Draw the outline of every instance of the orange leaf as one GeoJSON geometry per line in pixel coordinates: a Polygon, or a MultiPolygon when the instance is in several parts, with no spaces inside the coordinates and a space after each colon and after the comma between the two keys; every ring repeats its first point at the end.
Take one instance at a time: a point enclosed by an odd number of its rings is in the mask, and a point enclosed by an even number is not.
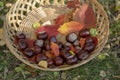
{"type": "Polygon", "coordinates": [[[58,44],[57,44],[53,42],[52,41],[50,46],[55,56],[59,56],[60,52],[59,53],[59,48],[58,44]]]}
{"type": "Polygon", "coordinates": [[[53,59],[55,57],[51,51],[47,51],[45,54],[48,58],[53,59]]]}
{"type": "Polygon", "coordinates": [[[86,39],[85,38],[81,38],[80,40],[80,44],[82,48],[84,47],[86,39]]]}
{"type": "Polygon", "coordinates": [[[84,25],[80,23],[75,21],[70,21],[72,22],[64,23],[58,30],[59,32],[63,34],[68,34],[72,32],[76,32],[81,30],[82,28],[83,30],[84,25]]]}

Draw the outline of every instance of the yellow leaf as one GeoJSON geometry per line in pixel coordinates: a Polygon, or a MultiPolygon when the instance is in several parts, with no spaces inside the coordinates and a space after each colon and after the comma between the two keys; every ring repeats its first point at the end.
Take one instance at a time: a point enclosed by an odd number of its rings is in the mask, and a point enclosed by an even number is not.
{"type": "Polygon", "coordinates": [[[68,29],[67,31],[68,24],[66,23],[62,25],[58,30],[60,32],[64,34],[67,33],[68,29]]]}
{"type": "Polygon", "coordinates": [[[61,33],[64,34],[68,34],[72,32],[76,32],[81,30],[81,28],[82,30],[84,26],[85,25],[79,22],[74,21],[70,21],[70,22],[65,23],[57,30],[61,33]]]}

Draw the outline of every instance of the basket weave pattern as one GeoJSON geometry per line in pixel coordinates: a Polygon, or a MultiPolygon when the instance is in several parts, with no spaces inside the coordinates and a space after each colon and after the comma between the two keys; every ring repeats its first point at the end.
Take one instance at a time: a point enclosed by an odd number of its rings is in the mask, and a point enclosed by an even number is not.
{"type": "Polygon", "coordinates": [[[67,65],[65,65],[61,67],[57,67],[53,69],[48,69],[50,68],[45,69],[40,67],[36,64],[32,64],[31,62],[26,59],[18,49],[18,48],[14,43],[14,36],[18,30],[19,31],[22,30],[22,27],[26,27],[29,26],[29,27],[25,29],[26,34],[27,33],[31,32],[32,29],[30,29],[33,23],[35,22],[39,22],[41,17],[41,16],[38,15],[36,18],[35,15],[36,15],[33,10],[34,10],[40,7],[40,6],[45,7],[43,6],[48,6],[61,7],[59,6],[65,7],[65,0],[60,0],[58,3],[58,0],[53,0],[53,2],[51,2],[48,0],[18,0],[11,8],[7,15],[6,16],[4,27],[4,32],[5,40],[7,44],[8,47],[12,53],[14,55],[20,60],[26,64],[34,68],[44,70],[51,71],[55,71],[66,70],[77,67],[86,63],[92,59],[99,54],[99,53],[103,48],[108,39],[109,31],[109,23],[108,18],[102,6],[95,0],[82,0],[80,1],[81,3],[82,4],[86,2],[91,5],[96,15],[97,19],[97,29],[99,32],[98,36],[99,42],[99,43],[96,48],[92,53],[92,55],[90,55],[88,59],[84,60],[77,64],[71,66],[67,65]]]}

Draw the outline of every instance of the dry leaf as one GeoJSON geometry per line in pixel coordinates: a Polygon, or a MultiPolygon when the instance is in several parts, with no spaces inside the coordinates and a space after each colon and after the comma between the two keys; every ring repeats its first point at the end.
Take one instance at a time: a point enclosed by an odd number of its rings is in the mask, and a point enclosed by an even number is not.
{"type": "Polygon", "coordinates": [[[87,4],[84,4],[80,7],[82,8],[77,8],[74,14],[73,15],[73,20],[77,21],[81,23],[85,24],[85,28],[88,28],[95,27],[97,22],[96,16],[94,12],[91,7],[87,4]]]}
{"type": "Polygon", "coordinates": [[[73,20],[73,14],[74,10],[70,11],[69,12],[65,14],[65,18],[64,22],[69,22],[73,20]]]}
{"type": "Polygon", "coordinates": [[[55,56],[59,56],[60,52],[59,53],[59,48],[58,44],[57,44],[53,42],[52,41],[50,46],[55,56]]]}
{"type": "Polygon", "coordinates": [[[58,16],[56,20],[55,19],[55,24],[58,25],[60,25],[64,23],[65,15],[66,14],[61,14],[63,15],[58,16]]]}
{"type": "Polygon", "coordinates": [[[50,51],[46,51],[45,54],[48,58],[53,59],[55,57],[54,54],[50,51]]]}
{"type": "Polygon", "coordinates": [[[81,30],[82,28],[83,30],[84,25],[80,23],[75,21],[70,21],[72,22],[64,23],[58,30],[59,32],[63,34],[68,34],[72,32],[77,32],[81,30]]]}

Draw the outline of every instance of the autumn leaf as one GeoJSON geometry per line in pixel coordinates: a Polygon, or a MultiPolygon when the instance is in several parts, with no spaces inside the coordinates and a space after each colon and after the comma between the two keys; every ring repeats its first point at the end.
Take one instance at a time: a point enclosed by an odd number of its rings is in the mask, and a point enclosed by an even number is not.
{"type": "Polygon", "coordinates": [[[96,21],[96,16],[94,12],[91,7],[87,4],[83,4],[79,9],[78,7],[73,15],[73,20],[77,21],[81,23],[85,24],[85,28],[95,27],[96,25],[97,19],[96,21]]]}
{"type": "Polygon", "coordinates": [[[62,25],[63,23],[72,21],[72,17],[74,10],[73,10],[71,11],[70,11],[57,17],[57,19],[55,21],[55,25],[62,25]]]}
{"type": "Polygon", "coordinates": [[[74,10],[71,11],[65,14],[65,18],[64,22],[69,22],[73,20],[73,14],[74,10]]]}
{"type": "Polygon", "coordinates": [[[50,51],[46,51],[45,54],[48,58],[53,59],[55,57],[54,54],[50,51]]]}
{"type": "Polygon", "coordinates": [[[59,53],[59,48],[58,44],[57,44],[53,42],[52,41],[50,46],[55,56],[59,56],[60,52],[59,53]]]}
{"type": "Polygon", "coordinates": [[[66,14],[61,14],[63,15],[58,16],[56,20],[55,21],[55,25],[60,25],[64,23],[65,15],[66,14]]]}
{"type": "Polygon", "coordinates": [[[75,21],[70,21],[72,22],[64,23],[58,30],[59,32],[63,34],[68,34],[72,32],[76,32],[81,30],[84,26],[84,25],[80,23],[75,21]]]}
{"type": "Polygon", "coordinates": [[[57,31],[59,27],[58,25],[45,25],[47,26],[42,26],[37,29],[36,28],[36,32],[35,30],[36,34],[40,32],[44,32],[43,31],[47,32],[49,37],[58,35],[58,31],[57,31]]]}

